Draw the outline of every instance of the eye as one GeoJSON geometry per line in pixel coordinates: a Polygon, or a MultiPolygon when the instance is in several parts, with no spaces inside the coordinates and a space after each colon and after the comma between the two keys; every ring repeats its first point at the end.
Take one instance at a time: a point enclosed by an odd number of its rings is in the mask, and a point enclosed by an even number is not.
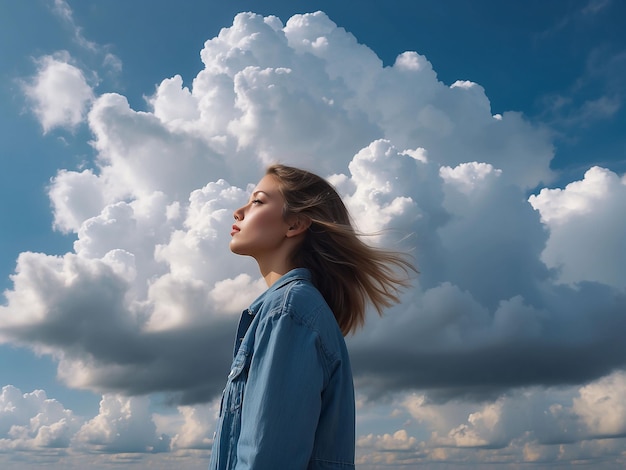
{"type": "Polygon", "coordinates": [[[263,202],[259,199],[254,199],[250,202],[253,204],[260,204],[263,202]]]}

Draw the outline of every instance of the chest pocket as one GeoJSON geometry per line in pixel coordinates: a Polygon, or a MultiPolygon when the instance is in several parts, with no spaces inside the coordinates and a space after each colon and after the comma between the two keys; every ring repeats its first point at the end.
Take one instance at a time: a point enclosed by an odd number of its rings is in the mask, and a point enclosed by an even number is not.
{"type": "Polygon", "coordinates": [[[251,358],[251,354],[244,349],[240,349],[232,363],[231,370],[229,374],[226,386],[223,393],[220,414],[225,413],[237,413],[242,406],[245,386],[246,385],[251,358]]]}

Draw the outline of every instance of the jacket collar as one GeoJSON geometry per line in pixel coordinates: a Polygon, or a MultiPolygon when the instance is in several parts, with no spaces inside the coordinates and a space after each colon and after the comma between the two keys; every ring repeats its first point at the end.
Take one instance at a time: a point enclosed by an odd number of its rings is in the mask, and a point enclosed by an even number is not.
{"type": "Polygon", "coordinates": [[[254,317],[263,303],[266,297],[275,291],[294,281],[299,280],[311,281],[311,272],[306,268],[295,268],[282,276],[254,301],[252,303],[248,309],[248,314],[254,317]]]}

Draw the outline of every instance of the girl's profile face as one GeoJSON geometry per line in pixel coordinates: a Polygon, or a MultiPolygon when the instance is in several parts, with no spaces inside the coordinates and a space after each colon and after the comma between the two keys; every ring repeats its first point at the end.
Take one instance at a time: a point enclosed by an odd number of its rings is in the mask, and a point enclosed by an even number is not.
{"type": "Polygon", "coordinates": [[[232,252],[241,255],[253,256],[257,261],[278,254],[285,240],[289,225],[283,216],[284,199],[279,190],[278,183],[274,176],[267,175],[262,178],[253,191],[247,204],[238,209],[234,213],[235,222],[232,228],[230,246],[232,252]]]}

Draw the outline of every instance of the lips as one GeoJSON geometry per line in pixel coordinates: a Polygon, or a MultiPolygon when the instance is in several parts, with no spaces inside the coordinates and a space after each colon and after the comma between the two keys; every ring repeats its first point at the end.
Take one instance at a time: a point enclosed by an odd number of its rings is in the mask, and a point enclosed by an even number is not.
{"type": "Polygon", "coordinates": [[[231,232],[231,236],[232,236],[240,231],[239,226],[238,228],[235,224],[234,226],[233,224],[231,232]]]}

